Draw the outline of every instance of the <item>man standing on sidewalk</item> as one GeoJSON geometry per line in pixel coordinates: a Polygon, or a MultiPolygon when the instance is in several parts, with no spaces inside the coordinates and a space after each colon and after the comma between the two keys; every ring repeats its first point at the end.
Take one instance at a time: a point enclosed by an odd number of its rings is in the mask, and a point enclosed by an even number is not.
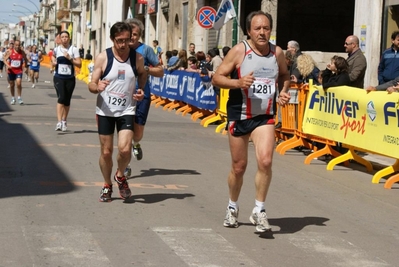
{"type": "Polygon", "coordinates": [[[346,60],[349,66],[349,70],[348,70],[351,83],[350,86],[360,88],[364,88],[364,82],[365,74],[367,67],[367,61],[362,51],[359,46],[359,39],[356,35],[351,35],[346,38],[344,45],[345,50],[348,54],[348,58],[346,60]]]}
{"type": "Polygon", "coordinates": [[[21,97],[22,93],[22,86],[23,66],[27,64],[28,60],[25,53],[21,48],[19,39],[14,42],[14,48],[12,48],[5,54],[4,62],[7,68],[10,88],[10,92],[12,97],[11,100],[11,105],[15,105],[16,102],[15,97],[15,85],[17,86],[18,104],[22,105],[24,103],[21,97]]]}
{"type": "MultiPolygon", "coordinates": [[[[144,60],[144,68],[147,72],[147,74],[156,77],[163,77],[164,71],[162,66],[158,59],[157,55],[153,51],[153,49],[149,46],[140,42],[139,41],[144,30],[144,24],[139,20],[134,18],[132,19],[127,19],[125,22],[129,24],[132,28],[132,37],[130,45],[130,48],[135,50],[135,51],[143,56],[144,60]]],[[[149,112],[150,107],[151,103],[150,88],[148,81],[147,82],[144,89],[144,99],[137,103],[135,119],[134,125],[133,144],[133,149],[132,151],[134,156],[137,160],[141,160],[143,156],[142,148],[139,142],[142,140],[145,126],[149,112]]],[[[127,176],[131,176],[131,169],[129,165],[125,173],[127,176]]]]}
{"type": "Polygon", "coordinates": [[[131,154],[136,101],[141,101],[144,97],[143,89],[147,80],[147,73],[144,67],[144,61],[142,56],[129,47],[132,32],[129,24],[122,22],[117,22],[110,28],[110,37],[113,43],[113,46],[100,53],[96,58],[92,77],[92,81],[88,85],[89,91],[95,94],[98,94],[97,99],[96,111],[99,137],[101,146],[101,153],[99,161],[100,167],[104,180],[104,185],[101,191],[99,202],[110,202],[112,193],[112,183],[111,179],[113,162],[113,143],[115,127],[117,128],[118,142],[117,168],[114,178],[118,185],[120,196],[124,199],[131,197],[131,192],[124,172],[131,158],[131,154]],[[138,86],[136,89],[136,77],[138,77],[138,86]]]}
{"type": "Polygon", "coordinates": [[[229,200],[223,225],[227,227],[238,227],[238,216],[239,212],[238,201],[248,160],[248,149],[249,137],[253,141],[258,168],[255,178],[256,193],[255,198],[255,205],[249,219],[256,227],[257,232],[272,231],[268,221],[265,208],[265,201],[272,177],[272,160],[275,141],[274,127],[275,119],[276,91],[281,89],[278,99],[280,105],[286,105],[290,98],[288,91],[290,83],[290,78],[283,51],[280,47],[276,46],[269,42],[273,24],[271,15],[262,11],[255,11],[248,14],[246,28],[250,39],[238,44],[231,49],[214,75],[212,81],[213,85],[222,88],[229,88],[229,99],[227,105],[227,114],[229,138],[229,143],[232,161],[232,166],[228,177],[229,195],[229,200]]]}

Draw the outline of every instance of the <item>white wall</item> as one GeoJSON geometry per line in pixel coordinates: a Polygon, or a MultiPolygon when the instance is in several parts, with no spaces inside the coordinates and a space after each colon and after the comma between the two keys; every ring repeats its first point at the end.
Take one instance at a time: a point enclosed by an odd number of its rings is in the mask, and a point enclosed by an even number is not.
{"type": "Polygon", "coordinates": [[[105,9],[107,10],[106,18],[104,18],[106,21],[106,29],[105,33],[106,37],[105,39],[106,43],[104,47],[104,49],[112,46],[113,44],[109,37],[110,31],[110,29],[116,22],[124,20],[124,16],[122,19],[122,13],[124,0],[107,0],[107,4],[105,5],[109,8],[105,9]]]}
{"type": "Polygon", "coordinates": [[[364,83],[365,87],[372,85],[378,85],[378,79],[377,75],[378,66],[380,58],[380,51],[381,33],[383,10],[383,0],[356,0],[355,6],[354,27],[354,35],[361,37],[361,29],[364,24],[366,27],[366,33],[365,48],[364,53],[368,64],[364,83]]]}

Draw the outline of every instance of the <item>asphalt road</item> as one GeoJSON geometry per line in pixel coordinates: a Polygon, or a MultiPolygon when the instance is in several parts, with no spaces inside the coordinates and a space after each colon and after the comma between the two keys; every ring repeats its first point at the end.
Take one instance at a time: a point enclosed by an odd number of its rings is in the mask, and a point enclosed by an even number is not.
{"type": "Polygon", "coordinates": [[[349,168],[338,166],[332,171],[326,171],[326,162],[315,160],[309,165],[304,164],[304,155],[294,149],[285,155],[274,154],[273,178],[266,205],[273,233],[257,235],[248,218],[254,205],[254,178],[256,166],[252,144],[248,167],[240,200],[240,228],[229,229],[222,226],[228,200],[227,179],[230,163],[227,136],[214,132],[216,126],[202,127],[198,121],[152,106],[142,145],[144,157],[141,161],[132,160],[132,176],[129,181],[133,194],[130,199],[123,201],[115,190],[112,203],[98,203],[102,180],[98,164],[99,144],[95,119],[95,96],[89,92],[85,83],[79,81],[74,94],[66,133],[54,131],[56,120],[56,95],[49,70],[43,67],[39,83],[33,90],[27,81],[23,81],[23,97],[25,105],[10,106],[10,94],[4,77],[0,79],[0,180],[2,187],[0,195],[0,267],[51,266],[94,266],[98,267],[121,266],[199,266],[204,267],[229,266],[350,266],[399,266],[399,186],[395,184],[392,190],[383,189],[383,183],[371,184],[372,175],[359,165],[352,163],[349,168]]]}

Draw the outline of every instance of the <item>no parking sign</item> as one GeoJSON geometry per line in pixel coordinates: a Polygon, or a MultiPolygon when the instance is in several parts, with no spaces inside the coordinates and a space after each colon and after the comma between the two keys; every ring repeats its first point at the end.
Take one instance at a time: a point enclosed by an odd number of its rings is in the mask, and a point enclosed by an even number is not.
{"type": "Polygon", "coordinates": [[[209,6],[205,6],[201,8],[200,8],[197,14],[197,20],[200,26],[206,29],[208,29],[212,28],[216,15],[216,13],[215,9],[209,6]]]}

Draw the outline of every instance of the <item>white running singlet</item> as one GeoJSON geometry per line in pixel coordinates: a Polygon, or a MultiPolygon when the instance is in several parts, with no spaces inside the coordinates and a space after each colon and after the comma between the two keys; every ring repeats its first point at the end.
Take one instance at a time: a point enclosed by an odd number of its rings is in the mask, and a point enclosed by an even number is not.
{"type": "Polygon", "coordinates": [[[130,57],[124,62],[120,62],[113,56],[112,60],[107,62],[107,66],[111,64],[111,68],[109,72],[104,75],[103,80],[109,80],[110,84],[106,87],[104,91],[99,94],[97,98],[96,114],[101,116],[116,117],[120,117],[126,115],[135,115],[136,101],[132,98],[136,90],[136,78],[130,63],[130,57]]]}

